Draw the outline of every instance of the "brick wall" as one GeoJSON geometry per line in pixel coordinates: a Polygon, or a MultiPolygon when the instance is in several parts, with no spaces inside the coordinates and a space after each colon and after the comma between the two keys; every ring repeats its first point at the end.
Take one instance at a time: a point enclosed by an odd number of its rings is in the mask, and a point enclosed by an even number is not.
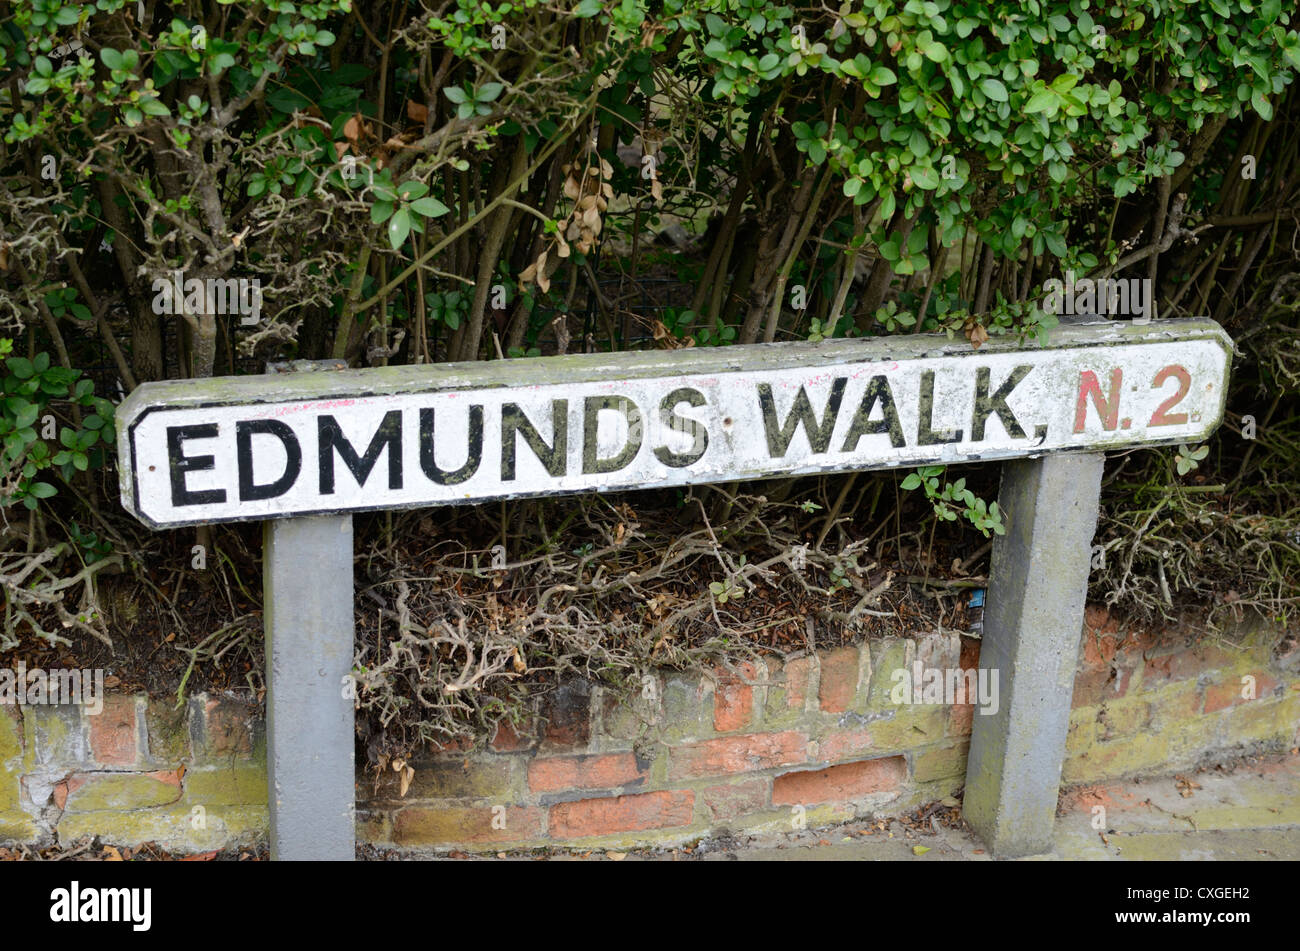
{"type": "MultiPolygon", "coordinates": [[[[960,791],[975,706],[968,704],[899,705],[891,696],[899,668],[976,668],[980,641],[949,634],[916,639],[890,639],[788,659],[751,661],[703,676],[664,672],[644,682],[630,699],[584,681],[572,681],[548,697],[528,722],[500,729],[482,753],[448,750],[419,757],[405,797],[397,773],[358,772],[358,838],[378,844],[479,850],[557,845],[616,846],[681,843],[708,833],[788,830],[799,820],[811,828],[869,814],[890,815],[960,791]]],[[[202,850],[266,836],[264,728],[257,707],[233,698],[193,698],[182,711],[144,697],[114,696],[96,718],[74,707],[0,708],[0,840],[39,842],[97,834],[124,846],[152,840],[174,850],[202,850]]],[[[1287,748],[1300,743],[1300,645],[1263,626],[1246,627],[1229,641],[1198,646],[1125,631],[1101,609],[1091,608],[1081,646],[1063,781],[1080,784],[1146,772],[1166,772],[1242,749],[1287,748]]]]}
{"type": "Polygon", "coordinates": [[[179,711],[172,702],[122,694],[108,694],[98,715],[76,705],[0,706],[0,840],[43,844],[99,835],[112,844],[131,845],[152,841],[175,851],[200,851],[265,839],[267,829],[265,743],[262,718],[256,706],[233,698],[192,697],[179,711]]]}
{"type": "Polygon", "coordinates": [[[1102,608],[1088,608],[1073,697],[1063,783],[1082,783],[1191,766],[1220,752],[1266,747],[1289,748],[1300,745],[1300,640],[1265,624],[1244,624],[1230,636],[1189,647],[1183,637],[1126,631],[1102,608]]]}

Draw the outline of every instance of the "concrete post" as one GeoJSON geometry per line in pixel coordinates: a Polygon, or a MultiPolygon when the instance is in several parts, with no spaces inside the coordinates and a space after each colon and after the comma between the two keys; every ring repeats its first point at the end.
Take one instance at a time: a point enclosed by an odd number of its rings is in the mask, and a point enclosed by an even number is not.
{"type": "Polygon", "coordinates": [[[1008,533],[994,542],[979,667],[998,671],[1000,698],[996,713],[975,716],[967,768],[963,814],[996,857],[1016,857],[1050,851],[1080,637],[1104,459],[1100,453],[1074,453],[1005,462],[999,498],[1008,533]]]}
{"type": "MultiPolygon", "coordinates": [[[[273,519],[264,522],[264,618],[267,696],[268,799],[270,811],[270,848],[272,860],[318,860],[353,861],[355,852],[354,702],[345,687],[352,668],[354,643],[353,527],[351,515],[273,519]]],[[[268,366],[271,373],[342,368],[331,361],[302,361],[268,366]]]]}
{"type": "Polygon", "coordinates": [[[344,686],[352,668],[354,636],[351,515],[272,520],[264,523],[264,619],[266,636],[268,763],[271,858],[275,860],[353,860],[355,855],[354,806],[354,705],[344,686]]]}

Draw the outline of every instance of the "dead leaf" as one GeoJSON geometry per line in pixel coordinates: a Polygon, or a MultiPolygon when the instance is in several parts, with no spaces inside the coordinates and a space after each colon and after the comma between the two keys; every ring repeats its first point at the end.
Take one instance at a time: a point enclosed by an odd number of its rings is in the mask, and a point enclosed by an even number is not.
{"type": "Polygon", "coordinates": [[[117,848],[110,846],[106,846],[104,849],[103,861],[123,861],[123,858],[120,852],[117,848]]]}
{"type": "Polygon", "coordinates": [[[181,857],[180,861],[212,861],[217,855],[220,850],[214,850],[197,854],[181,857]]]}
{"type": "Polygon", "coordinates": [[[399,797],[405,797],[409,789],[415,774],[413,767],[406,766],[402,772],[400,780],[400,790],[399,797]]]}
{"type": "Polygon", "coordinates": [[[410,120],[423,126],[427,121],[429,111],[427,106],[412,100],[408,100],[406,106],[407,115],[410,120]]]}
{"type": "Polygon", "coordinates": [[[356,113],[345,122],[343,129],[343,134],[350,144],[355,147],[367,131],[363,118],[360,113],[356,113]]]}
{"type": "Polygon", "coordinates": [[[922,855],[926,853],[931,850],[929,847],[918,845],[912,847],[912,851],[914,855],[922,855]]]}
{"type": "Polygon", "coordinates": [[[627,857],[627,853],[619,852],[607,852],[605,856],[614,861],[622,861],[627,857]]]}

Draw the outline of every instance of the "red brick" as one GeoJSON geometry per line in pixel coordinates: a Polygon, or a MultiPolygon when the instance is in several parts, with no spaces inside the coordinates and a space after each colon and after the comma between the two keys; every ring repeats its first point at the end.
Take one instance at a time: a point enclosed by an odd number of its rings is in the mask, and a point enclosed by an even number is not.
{"type": "Polygon", "coordinates": [[[787,708],[805,710],[811,688],[814,665],[814,658],[810,655],[787,660],[784,665],[786,700],[787,708]]]}
{"type": "Polygon", "coordinates": [[[663,829],[689,826],[693,820],[694,793],[688,790],[654,792],[603,799],[591,799],[555,804],[550,811],[549,829],[552,839],[571,839],[650,829],[663,829]]]}
{"type": "Polygon", "coordinates": [[[1163,633],[1148,629],[1129,628],[1125,633],[1125,638],[1121,644],[1121,649],[1126,655],[1135,656],[1158,649],[1168,639],[1163,633]]]}
{"type": "Polygon", "coordinates": [[[68,796],[85,784],[86,778],[83,774],[70,776],[66,779],[55,784],[52,793],[53,800],[59,810],[65,810],[68,796]]]}
{"type": "Polygon", "coordinates": [[[530,787],[535,793],[571,789],[603,789],[621,786],[645,776],[645,772],[639,768],[633,753],[624,753],[535,758],[529,763],[528,780],[530,787]]]}
{"type": "Polygon", "coordinates": [[[905,779],[907,772],[906,760],[902,755],[829,767],[823,770],[786,773],[774,779],[772,799],[774,805],[812,804],[850,800],[874,793],[898,789],[905,779]]]}
{"type": "Polygon", "coordinates": [[[770,795],[771,781],[765,777],[753,777],[740,780],[728,785],[721,785],[705,788],[700,793],[714,820],[728,820],[759,811],[767,807],[770,795]]]}
{"type": "MultiPolygon", "coordinates": [[[[956,703],[951,706],[946,733],[951,736],[962,736],[971,734],[975,705],[971,703],[956,703]]],[[[963,636],[961,644],[960,667],[963,672],[970,670],[978,670],[978,665],[980,650],[980,640],[963,636]]],[[[959,695],[965,684],[964,677],[959,687],[959,695]]]]}
{"type": "Polygon", "coordinates": [[[91,750],[94,761],[100,765],[113,766],[130,766],[136,764],[138,753],[136,741],[136,714],[134,697],[122,694],[106,695],[102,711],[97,715],[88,716],[91,750]]]}
{"type": "Polygon", "coordinates": [[[669,749],[669,777],[675,779],[754,771],[797,764],[806,760],[807,736],[802,732],[787,731],[776,733],[740,735],[712,739],[685,746],[669,749]]]}
{"type": "Polygon", "coordinates": [[[1086,669],[1095,670],[1108,668],[1114,659],[1119,641],[1115,634],[1101,634],[1091,628],[1085,630],[1083,637],[1083,662],[1086,669]]]}
{"type": "Polygon", "coordinates": [[[398,845],[454,845],[474,843],[500,843],[524,840],[536,840],[544,837],[545,810],[534,807],[504,807],[504,812],[495,811],[490,807],[456,807],[441,805],[432,807],[414,806],[401,809],[397,814],[393,826],[393,842],[398,845]],[[499,815],[504,821],[504,828],[494,828],[493,821],[499,815]]]}
{"type": "Polygon", "coordinates": [[[251,754],[253,745],[252,730],[252,712],[247,704],[238,701],[223,699],[208,701],[205,708],[206,724],[207,753],[211,756],[236,754],[245,756],[251,754]]]}
{"type": "Polygon", "coordinates": [[[1118,633],[1119,627],[1118,621],[1112,617],[1110,610],[1106,607],[1101,605],[1087,605],[1085,609],[1084,627],[1090,632],[1095,632],[1100,635],[1114,635],[1118,633]]]}
{"type": "Polygon", "coordinates": [[[720,671],[715,693],[714,730],[720,733],[732,732],[743,728],[749,724],[753,709],[753,689],[745,681],[753,682],[756,678],[754,664],[746,662],[739,665],[739,673],[731,671],[720,671]]]}
{"type": "Polygon", "coordinates": [[[493,751],[506,753],[523,751],[532,748],[536,742],[537,725],[535,721],[529,720],[522,723],[516,728],[509,720],[503,720],[498,723],[493,737],[490,743],[490,747],[493,751]]]}
{"type": "Polygon", "coordinates": [[[821,655],[821,672],[819,690],[819,701],[823,712],[845,712],[852,704],[856,693],[859,665],[859,652],[857,648],[847,647],[829,651],[821,655]]]}
{"type": "Polygon", "coordinates": [[[1202,645],[1146,658],[1144,669],[1144,685],[1179,680],[1193,679],[1232,664],[1236,658],[1213,645],[1202,645]]]}
{"type": "Polygon", "coordinates": [[[590,739],[591,684],[583,679],[575,678],[562,685],[546,697],[544,718],[546,725],[543,733],[542,748],[547,752],[566,752],[586,747],[590,739]]]}
{"type": "MultiPolygon", "coordinates": [[[[1206,690],[1204,712],[1208,714],[1236,705],[1250,702],[1242,697],[1243,684],[1239,677],[1224,683],[1209,686],[1206,690]]],[[[1258,672],[1252,674],[1255,678],[1255,698],[1259,699],[1271,693],[1277,687],[1277,681],[1266,673],[1258,672]]]]}
{"type": "Polygon", "coordinates": [[[950,710],[947,733],[951,736],[961,736],[970,735],[972,729],[975,704],[953,704],[950,710]]]}
{"type": "Polygon", "coordinates": [[[1093,670],[1089,670],[1076,676],[1072,700],[1072,708],[1097,705],[1106,701],[1117,699],[1126,695],[1132,679],[1133,669],[1108,667],[1093,670]]]}
{"type": "Polygon", "coordinates": [[[829,762],[860,757],[863,754],[872,750],[875,745],[868,728],[853,729],[842,729],[834,731],[821,740],[819,748],[818,758],[829,762]]]}
{"type": "Polygon", "coordinates": [[[446,739],[429,741],[428,750],[430,754],[442,754],[465,753],[472,750],[474,742],[472,737],[462,736],[446,739]]]}

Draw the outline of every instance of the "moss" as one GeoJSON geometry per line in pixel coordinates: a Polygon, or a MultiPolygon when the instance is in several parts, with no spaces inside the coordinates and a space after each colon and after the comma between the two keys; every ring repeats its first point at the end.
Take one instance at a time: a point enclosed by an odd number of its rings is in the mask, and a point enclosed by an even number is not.
{"type": "Polygon", "coordinates": [[[229,766],[189,771],[184,776],[185,802],[194,805],[266,805],[268,796],[267,770],[263,764],[229,766]]]}
{"type": "Polygon", "coordinates": [[[70,791],[65,808],[69,812],[115,811],[122,812],[177,803],[181,795],[181,787],[156,774],[128,773],[97,773],[86,776],[82,782],[70,791]]]}

